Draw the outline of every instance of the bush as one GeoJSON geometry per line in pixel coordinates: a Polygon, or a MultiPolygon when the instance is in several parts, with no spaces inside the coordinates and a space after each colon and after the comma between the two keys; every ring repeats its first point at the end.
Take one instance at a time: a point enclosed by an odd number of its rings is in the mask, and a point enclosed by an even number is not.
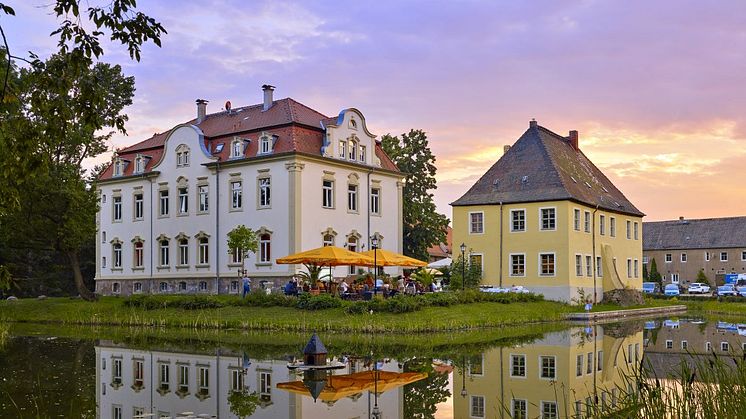
{"type": "Polygon", "coordinates": [[[360,314],[369,313],[370,309],[367,301],[357,301],[350,304],[344,309],[347,314],[360,314]]]}
{"type": "Polygon", "coordinates": [[[174,308],[188,310],[195,310],[219,308],[225,305],[214,297],[206,296],[164,296],[142,295],[135,295],[124,300],[124,306],[141,308],[145,310],[150,310],[170,308],[174,308]]]}
{"type": "Polygon", "coordinates": [[[242,306],[271,307],[281,306],[279,307],[296,307],[298,299],[294,297],[281,294],[267,294],[263,292],[254,292],[247,294],[245,298],[238,298],[233,305],[242,306]]]}
{"type": "Polygon", "coordinates": [[[343,303],[340,298],[327,294],[322,294],[314,296],[307,294],[303,294],[297,298],[297,308],[308,310],[318,310],[342,307],[343,303]]]}

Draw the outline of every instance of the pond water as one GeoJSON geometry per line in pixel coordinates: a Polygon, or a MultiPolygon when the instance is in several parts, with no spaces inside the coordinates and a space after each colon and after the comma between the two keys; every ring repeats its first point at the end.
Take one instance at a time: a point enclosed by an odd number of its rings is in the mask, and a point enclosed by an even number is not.
{"type": "Polygon", "coordinates": [[[16,324],[9,338],[0,343],[0,418],[50,417],[101,418],[161,417],[342,418],[445,418],[572,417],[592,404],[611,408],[634,390],[636,370],[642,363],[659,378],[674,371],[679,362],[695,353],[741,354],[746,342],[746,325],[698,319],[663,319],[577,327],[503,339],[493,331],[417,338],[401,337],[407,343],[398,343],[396,337],[319,334],[327,346],[330,358],[341,363],[343,368],[328,372],[298,373],[287,369],[287,363],[300,359],[308,335],[151,331],[119,329],[66,329],[16,324]]]}

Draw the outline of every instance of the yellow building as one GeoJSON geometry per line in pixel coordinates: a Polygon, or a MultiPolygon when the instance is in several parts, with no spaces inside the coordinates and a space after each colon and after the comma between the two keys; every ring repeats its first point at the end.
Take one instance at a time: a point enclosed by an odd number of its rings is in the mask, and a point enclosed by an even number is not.
{"type": "MultiPolygon", "coordinates": [[[[600,301],[604,292],[625,287],[642,289],[642,214],[579,149],[577,131],[571,131],[568,137],[561,136],[541,126],[532,119],[528,129],[513,146],[506,146],[504,155],[460,198],[453,203],[453,248],[465,243],[470,262],[482,265],[482,284],[501,286],[522,285],[553,300],[568,301],[579,298],[581,292],[595,301],[600,301]]],[[[454,258],[460,257],[455,250],[454,258]]]]}
{"type": "Polygon", "coordinates": [[[584,331],[580,329],[547,334],[541,340],[525,345],[509,348],[493,348],[483,353],[481,357],[465,359],[460,366],[457,359],[453,375],[453,388],[454,418],[474,419],[531,418],[552,419],[582,417],[590,410],[597,412],[613,409],[628,394],[635,391],[634,375],[642,360],[643,350],[643,334],[641,330],[628,336],[605,334],[603,326],[597,325],[584,331]]]}

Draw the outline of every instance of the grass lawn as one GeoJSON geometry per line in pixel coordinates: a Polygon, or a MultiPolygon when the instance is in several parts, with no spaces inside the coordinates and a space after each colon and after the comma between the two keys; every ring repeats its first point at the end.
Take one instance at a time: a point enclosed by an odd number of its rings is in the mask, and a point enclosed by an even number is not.
{"type": "Polygon", "coordinates": [[[0,321],[46,323],[70,325],[151,326],[164,327],[178,327],[196,329],[230,329],[284,331],[386,332],[401,333],[467,330],[482,328],[564,320],[566,314],[577,309],[564,304],[548,301],[507,304],[485,302],[455,305],[450,307],[427,307],[411,313],[400,313],[348,314],[341,308],[312,311],[286,307],[243,307],[229,306],[215,309],[189,310],[171,308],[167,309],[144,310],[124,306],[122,298],[104,297],[92,303],[76,299],[54,298],[43,300],[28,299],[11,302],[0,301],[0,321]]]}
{"type": "Polygon", "coordinates": [[[679,301],[678,304],[683,304],[687,306],[689,311],[692,312],[704,314],[718,314],[740,316],[746,315],[746,302],[722,302],[712,299],[697,301],[679,301]]]}
{"type": "MultiPolygon", "coordinates": [[[[645,298],[645,304],[639,305],[634,306],[624,307],[624,309],[633,309],[646,308],[663,307],[675,305],[689,305],[681,301],[675,301],[663,299],[657,299],[645,298]]],[[[623,309],[617,305],[605,304],[595,304],[590,312],[601,312],[618,310],[623,309]]],[[[576,311],[580,312],[584,311],[582,307],[573,307],[576,311]]]]}

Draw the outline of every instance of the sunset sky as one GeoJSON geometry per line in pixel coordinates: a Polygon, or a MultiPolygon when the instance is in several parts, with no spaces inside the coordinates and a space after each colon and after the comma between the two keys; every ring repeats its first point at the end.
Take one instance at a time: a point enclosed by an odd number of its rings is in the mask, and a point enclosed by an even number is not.
{"type": "MultiPolygon", "coordinates": [[[[195,98],[209,99],[208,112],[220,110],[227,99],[237,107],[261,102],[261,84],[277,85],[276,99],[289,96],[330,116],[349,106],[364,112],[370,129],[377,135],[399,134],[415,127],[426,131],[437,160],[439,185],[435,195],[439,210],[451,217],[450,203],[458,197],[501,156],[503,145],[512,143],[523,133],[532,117],[554,132],[580,131],[580,149],[652,220],[746,215],[746,3],[734,1],[492,1],[258,2],[205,0],[139,1],[145,12],[161,21],[169,32],[163,39],[163,47],[145,46],[140,63],[129,60],[124,47],[110,45],[103,60],[122,64],[126,74],[136,76],[137,92],[129,113],[128,137],[116,136],[111,149],[135,143],[195,116],[195,98]]],[[[55,49],[56,40],[47,36],[58,25],[43,0],[10,1],[18,16],[0,18],[15,56],[30,50],[45,56],[55,49]]]]}

